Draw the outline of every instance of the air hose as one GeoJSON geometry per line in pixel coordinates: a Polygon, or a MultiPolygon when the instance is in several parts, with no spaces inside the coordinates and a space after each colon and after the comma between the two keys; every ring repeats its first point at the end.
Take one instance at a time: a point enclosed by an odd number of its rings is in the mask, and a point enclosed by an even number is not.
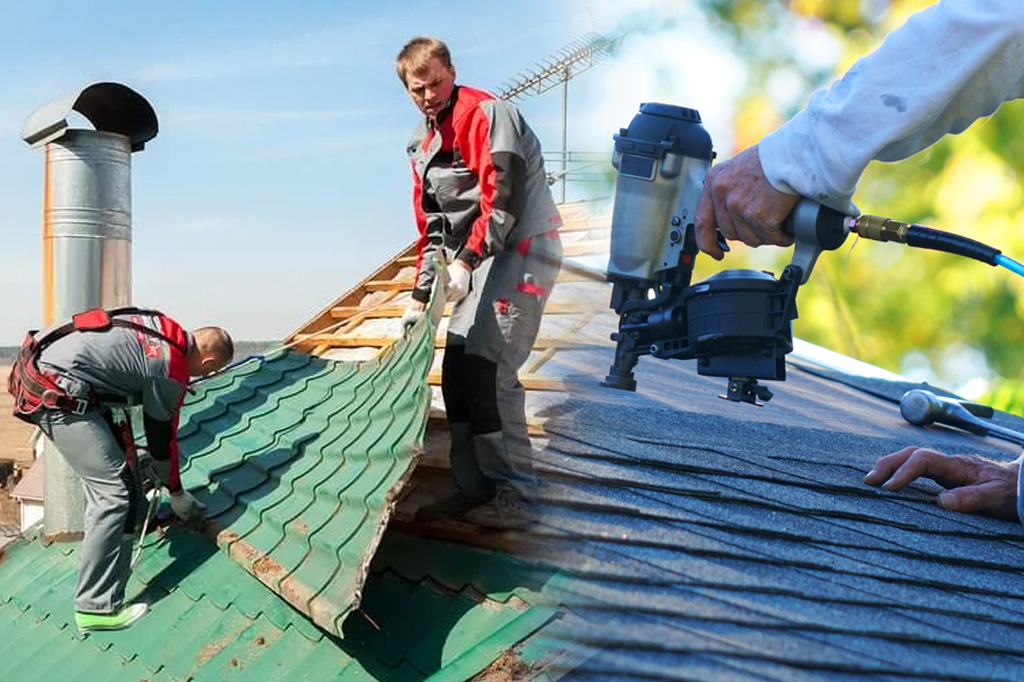
{"type": "Polygon", "coordinates": [[[966,257],[994,266],[1001,266],[1024,278],[1024,265],[1002,254],[1000,250],[972,239],[958,235],[914,224],[905,223],[882,217],[869,215],[862,215],[855,218],[848,218],[848,226],[851,231],[865,238],[884,242],[889,241],[906,244],[912,247],[929,249],[966,257]]]}

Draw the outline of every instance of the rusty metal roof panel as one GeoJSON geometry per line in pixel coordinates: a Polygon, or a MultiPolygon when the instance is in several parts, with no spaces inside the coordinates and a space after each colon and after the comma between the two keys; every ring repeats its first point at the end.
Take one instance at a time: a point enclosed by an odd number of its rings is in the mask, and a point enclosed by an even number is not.
{"type": "Polygon", "coordinates": [[[433,354],[431,329],[423,324],[414,335],[398,340],[372,362],[337,362],[286,350],[252,361],[200,384],[197,393],[186,402],[179,431],[184,460],[182,480],[208,508],[208,515],[216,527],[218,544],[241,566],[331,634],[338,635],[345,615],[358,605],[367,567],[390,515],[394,500],[413,468],[421,448],[431,393],[425,379],[433,354]]]}
{"type": "Polygon", "coordinates": [[[385,539],[366,586],[363,608],[345,620],[342,640],[325,634],[223,554],[209,539],[186,529],[172,527],[149,536],[127,591],[150,602],[151,611],[129,630],[79,636],[71,624],[71,597],[78,565],[77,544],[44,545],[36,540],[21,540],[0,556],[0,653],[5,681],[60,679],[64,682],[189,680],[199,682],[336,680],[342,682],[370,680],[466,680],[481,675],[503,658],[514,655],[521,668],[535,669],[553,653],[541,636],[555,614],[541,603],[550,575],[527,571],[507,556],[392,534],[385,539]],[[430,567],[440,579],[424,574],[418,557],[431,556],[430,567]],[[492,597],[486,590],[500,587],[492,597]]]}

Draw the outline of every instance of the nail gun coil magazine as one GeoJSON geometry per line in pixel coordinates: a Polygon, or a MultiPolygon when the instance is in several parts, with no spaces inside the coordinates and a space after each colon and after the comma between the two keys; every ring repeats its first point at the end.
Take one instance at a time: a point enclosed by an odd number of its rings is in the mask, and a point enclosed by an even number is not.
{"type": "Polygon", "coordinates": [[[698,373],[703,375],[778,380],[785,380],[785,355],[793,349],[791,318],[787,316],[790,292],[788,287],[768,273],[751,270],[726,270],[684,290],[682,298],[686,309],[690,350],[698,360],[698,373]]]}

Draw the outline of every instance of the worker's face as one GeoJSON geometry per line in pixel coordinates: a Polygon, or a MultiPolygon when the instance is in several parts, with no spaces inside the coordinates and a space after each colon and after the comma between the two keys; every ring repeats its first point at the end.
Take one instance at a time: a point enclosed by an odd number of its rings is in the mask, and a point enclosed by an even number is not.
{"type": "Polygon", "coordinates": [[[435,118],[449,101],[453,92],[456,75],[454,67],[448,67],[435,57],[415,73],[406,74],[406,87],[412,100],[419,110],[429,118],[435,118]]]}

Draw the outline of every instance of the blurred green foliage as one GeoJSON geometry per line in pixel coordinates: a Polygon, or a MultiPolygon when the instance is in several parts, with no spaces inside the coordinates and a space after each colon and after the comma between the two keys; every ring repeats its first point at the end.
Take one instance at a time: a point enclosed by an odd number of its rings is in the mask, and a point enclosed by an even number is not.
{"type": "MultiPolygon", "coordinates": [[[[988,366],[990,386],[989,398],[1018,412],[1024,405],[1024,280],[1006,270],[949,255],[851,238],[840,250],[822,255],[808,285],[802,288],[798,300],[800,316],[794,326],[796,336],[898,373],[909,354],[927,357],[941,385],[943,377],[962,376],[962,367],[949,367],[950,349],[966,346],[981,351],[988,366]]],[[[793,0],[789,2],[749,0],[699,0],[700,9],[748,68],[747,87],[736,107],[734,150],[719,150],[723,157],[752,144],[803,107],[809,95],[843,73],[857,59],[877,47],[887,32],[902,24],[909,15],[933,3],[928,0],[793,0]],[[811,30],[831,38],[837,55],[826,69],[800,56],[793,32],[811,30]],[[802,91],[794,101],[781,101],[773,89],[775,73],[798,74],[802,91]]],[[[862,211],[962,234],[992,245],[1018,260],[1024,259],[1024,195],[1018,179],[1024,168],[1024,102],[1005,103],[995,115],[909,159],[893,164],[872,163],[864,174],[854,199],[862,211]]],[[[747,249],[739,244],[721,264],[698,258],[698,277],[722,268],[753,267],[779,273],[791,257],[790,251],[771,248],[747,249]]]]}

